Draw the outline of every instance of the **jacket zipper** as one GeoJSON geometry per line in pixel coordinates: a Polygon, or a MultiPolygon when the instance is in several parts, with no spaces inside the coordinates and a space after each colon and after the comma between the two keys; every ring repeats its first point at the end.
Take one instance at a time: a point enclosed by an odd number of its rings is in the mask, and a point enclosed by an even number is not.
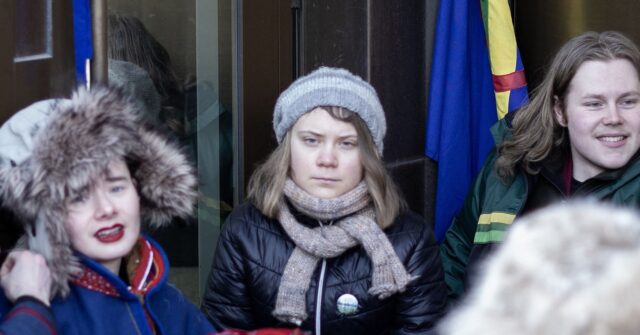
{"type": "MultiPolygon", "coordinates": [[[[320,274],[318,282],[318,287],[316,300],[315,331],[315,335],[321,335],[321,317],[322,301],[324,284],[324,280],[326,268],[326,259],[323,258],[322,261],[320,274]]],[[[320,227],[323,227],[322,221],[318,220],[320,227]]],[[[332,221],[328,224],[330,225],[334,222],[332,221]]]]}
{"type": "Polygon", "coordinates": [[[318,284],[318,291],[316,302],[316,327],[315,335],[321,335],[321,317],[322,299],[323,293],[324,279],[326,267],[326,261],[324,258],[322,261],[320,276],[318,284]]]}

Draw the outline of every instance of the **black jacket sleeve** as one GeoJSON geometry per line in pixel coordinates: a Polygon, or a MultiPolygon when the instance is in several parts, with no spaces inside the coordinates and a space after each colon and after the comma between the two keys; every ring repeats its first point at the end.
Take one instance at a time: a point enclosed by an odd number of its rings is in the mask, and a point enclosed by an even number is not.
{"type": "Polygon", "coordinates": [[[249,330],[255,328],[251,310],[250,298],[245,283],[245,272],[244,258],[237,234],[242,230],[245,223],[242,216],[232,213],[223,226],[218,243],[211,270],[208,278],[206,290],[204,294],[201,309],[212,324],[218,329],[227,329],[231,328],[249,330]]]}
{"type": "Polygon", "coordinates": [[[444,314],[447,303],[447,291],[443,275],[438,245],[432,230],[424,221],[420,220],[420,231],[414,248],[405,264],[407,271],[415,278],[398,298],[396,317],[394,322],[395,326],[393,332],[395,334],[435,334],[435,325],[444,314]]]}

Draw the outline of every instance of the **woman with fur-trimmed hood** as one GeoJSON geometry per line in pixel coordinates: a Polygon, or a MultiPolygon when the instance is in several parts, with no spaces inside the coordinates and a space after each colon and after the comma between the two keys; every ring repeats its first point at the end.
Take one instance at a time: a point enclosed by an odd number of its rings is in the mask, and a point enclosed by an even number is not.
{"type": "MultiPolygon", "coordinates": [[[[191,215],[196,194],[195,190],[196,180],[184,154],[160,135],[146,128],[141,120],[142,112],[134,101],[120,90],[106,87],[96,87],[89,91],[81,89],[68,100],[53,104],[51,113],[45,125],[34,135],[31,155],[23,161],[4,165],[0,172],[0,193],[3,205],[15,212],[27,224],[21,245],[44,256],[51,270],[52,278],[52,309],[59,334],[211,334],[215,330],[198,310],[174,287],[167,284],[169,265],[165,254],[158,244],[140,232],[140,221],[148,222],[152,228],[165,225],[174,217],[185,217],[191,215]]],[[[0,298],[0,317],[12,307],[3,294],[0,298]]]]}

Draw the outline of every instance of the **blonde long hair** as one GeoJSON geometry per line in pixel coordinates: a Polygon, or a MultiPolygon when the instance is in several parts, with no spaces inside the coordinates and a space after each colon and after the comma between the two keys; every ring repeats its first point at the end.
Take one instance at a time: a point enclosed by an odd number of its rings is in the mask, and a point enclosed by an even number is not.
{"type": "Polygon", "coordinates": [[[640,52],[635,44],[619,32],[609,31],[600,33],[592,32],[587,32],[571,39],[558,51],[541,85],[536,89],[530,102],[515,114],[512,125],[512,137],[505,140],[498,148],[498,157],[496,161],[496,171],[502,180],[507,182],[513,178],[516,164],[521,164],[525,171],[530,174],[536,174],[540,171],[535,165],[553,154],[562,154],[568,150],[570,144],[566,132],[566,128],[559,124],[554,116],[554,105],[559,104],[563,111],[566,97],[570,89],[570,82],[582,64],[587,61],[606,61],[618,59],[625,59],[631,62],[639,74],[640,72],[640,52]]]}
{"type": "MultiPolygon", "coordinates": [[[[391,225],[400,212],[406,208],[406,204],[392,179],[388,173],[379,155],[366,123],[355,113],[342,107],[326,106],[319,106],[330,114],[335,119],[353,124],[358,136],[358,140],[364,174],[364,180],[368,187],[376,214],[376,220],[379,226],[383,229],[391,225]]],[[[248,199],[254,205],[265,215],[271,218],[277,219],[279,213],[278,208],[279,203],[284,200],[283,190],[286,179],[290,176],[291,150],[291,133],[289,130],[280,144],[270,155],[265,162],[260,165],[251,176],[248,186],[248,199]]]]}

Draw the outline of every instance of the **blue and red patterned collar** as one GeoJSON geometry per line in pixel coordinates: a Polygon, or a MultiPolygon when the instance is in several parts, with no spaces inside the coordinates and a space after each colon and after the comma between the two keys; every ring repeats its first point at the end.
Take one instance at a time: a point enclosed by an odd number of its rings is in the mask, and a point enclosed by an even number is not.
{"type": "Polygon", "coordinates": [[[130,254],[123,259],[127,264],[127,266],[130,283],[125,283],[121,278],[105,269],[103,266],[92,260],[81,255],[81,271],[77,276],[72,279],[72,283],[78,286],[107,295],[115,297],[123,297],[124,291],[134,295],[142,301],[144,296],[152,289],[162,282],[167,268],[162,252],[148,239],[141,235],[130,254]]]}

